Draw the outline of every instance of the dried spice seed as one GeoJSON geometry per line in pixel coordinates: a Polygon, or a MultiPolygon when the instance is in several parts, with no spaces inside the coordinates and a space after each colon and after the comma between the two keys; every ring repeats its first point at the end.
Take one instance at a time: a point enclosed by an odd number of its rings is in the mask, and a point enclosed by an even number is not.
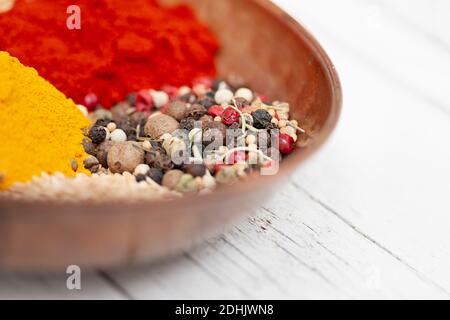
{"type": "MultiPolygon", "coordinates": [[[[190,87],[174,88],[166,88],[161,91],[143,90],[151,95],[153,106],[150,113],[145,109],[138,111],[132,107],[132,101],[124,101],[115,105],[110,112],[99,108],[95,115],[91,114],[94,124],[86,134],[90,138],[83,139],[83,147],[92,157],[85,161],[86,168],[96,175],[113,175],[131,178],[132,182],[143,188],[148,185],[155,186],[178,195],[189,193],[200,193],[211,192],[217,185],[232,184],[260,169],[266,163],[272,161],[270,148],[274,138],[282,155],[287,155],[293,152],[296,146],[298,128],[298,122],[289,118],[289,104],[276,102],[273,106],[266,105],[259,98],[253,100],[253,91],[241,87],[226,104],[218,105],[215,100],[217,93],[200,84],[194,91],[198,95],[192,94],[190,87]],[[184,141],[172,133],[178,128],[189,131],[188,140],[184,141]],[[124,150],[125,143],[129,143],[134,149],[124,150]],[[279,129],[281,133],[272,133],[272,129],[279,129]],[[205,149],[213,143],[214,149],[205,149]],[[182,162],[179,161],[178,155],[183,155],[182,162]],[[101,142],[96,145],[93,141],[101,142]],[[153,109],[157,105],[159,110],[153,109]]],[[[225,82],[216,83],[218,91],[233,93],[225,82]]],[[[77,163],[73,158],[70,162],[75,171],[77,163]]]]}
{"type": "Polygon", "coordinates": [[[127,136],[125,132],[121,129],[116,129],[112,132],[110,137],[111,141],[116,142],[123,142],[127,141],[127,136]]]}
{"type": "Polygon", "coordinates": [[[266,129],[271,123],[272,117],[267,110],[259,109],[252,113],[253,119],[253,126],[258,129],[266,129]]]}
{"type": "Polygon", "coordinates": [[[183,174],[180,179],[180,180],[175,188],[176,191],[183,193],[194,193],[198,191],[198,186],[196,180],[192,175],[188,174],[183,174]]]}
{"type": "Polygon", "coordinates": [[[182,119],[180,123],[180,128],[182,129],[190,132],[191,130],[195,128],[195,119],[190,117],[188,118],[182,119]]]}
{"type": "Polygon", "coordinates": [[[138,146],[133,142],[127,141],[129,142],[125,142],[115,143],[110,149],[107,158],[108,166],[112,173],[121,173],[128,172],[132,173],[138,165],[144,163],[144,151],[138,146]]]}
{"type": "Polygon", "coordinates": [[[247,101],[253,101],[253,93],[250,89],[246,88],[241,88],[237,90],[235,94],[235,98],[241,98],[247,101]]]}
{"type": "Polygon", "coordinates": [[[240,109],[250,106],[250,105],[249,101],[244,98],[240,97],[236,97],[233,102],[233,103],[236,107],[240,109]]]}
{"type": "Polygon", "coordinates": [[[110,148],[114,145],[114,142],[110,141],[106,141],[102,143],[97,147],[96,156],[99,162],[104,168],[108,168],[107,156],[110,148]]]}
{"type": "Polygon", "coordinates": [[[74,172],[77,172],[78,168],[78,163],[75,159],[71,159],[71,167],[74,172]]]}
{"type": "Polygon", "coordinates": [[[105,128],[102,126],[94,125],[89,131],[89,137],[92,141],[95,144],[99,144],[106,140],[107,134],[106,128],[105,128]]]}
{"type": "Polygon", "coordinates": [[[230,104],[234,96],[233,92],[227,89],[220,89],[216,92],[215,96],[215,100],[217,103],[218,104],[230,104]]]}
{"type": "Polygon", "coordinates": [[[88,156],[84,161],[83,166],[92,173],[96,173],[99,170],[100,166],[99,162],[97,158],[93,156],[88,156]]]}
{"type": "Polygon", "coordinates": [[[136,105],[136,110],[140,112],[150,112],[154,106],[153,98],[151,94],[148,90],[141,90],[137,93],[135,107],[136,105]]]}
{"type": "Polygon", "coordinates": [[[185,116],[187,118],[192,118],[195,120],[199,120],[202,116],[207,114],[208,111],[207,110],[204,106],[198,104],[194,104],[189,108],[187,110],[185,116]]]}
{"type": "Polygon", "coordinates": [[[188,94],[182,95],[180,98],[181,101],[192,104],[196,102],[197,100],[197,99],[196,95],[189,93],[188,94]]]}
{"type": "Polygon", "coordinates": [[[92,141],[86,138],[84,138],[82,142],[83,147],[86,153],[90,155],[96,156],[96,148],[92,141]]]}
{"type": "Polygon", "coordinates": [[[133,174],[136,176],[141,175],[145,175],[150,171],[150,167],[146,164],[139,164],[135,169],[133,174]]]}
{"type": "Polygon", "coordinates": [[[180,181],[184,173],[180,170],[171,170],[167,172],[166,172],[164,176],[162,181],[162,185],[170,190],[174,190],[180,181]]]}
{"type": "Polygon", "coordinates": [[[216,104],[214,97],[214,92],[208,92],[206,97],[205,97],[202,99],[198,100],[198,104],[202,105],[203,106],[207,109],[208,109],[216,104]],[[212,97],[208,96],[211,94],[212,94],[212,97]]]}
{"type": "Polygon", "coordinates": [[[206,146],[212,143],[216,143],[217,142],[222,145],[224,142],[226,138],[227,128],[223,123],[214,121],[214,122],[207,123],[203,131],[203,144],[206,146]],[[219,139],[219,141],[215,140],[219,139]]]}
{"type": "Polygon", "coordinates": [[[125,99],[125,100],[130,104],[128,105],[135,106],[137,98],[137,93],[131,93],[127,95],[125,99]]]}
{"type": "Polygon", "coordinates": [[[220,169],[216,175],[216,180],[219,184],[230,185],[236,183],[239,179],[239,178],[235,169],[231,166],[225,166],[220,169]]]}
{"type": "Polygon", "coordinates": [[[231,125],[234,123],[238,123],[239,121],[240,116],[238,112],[232,108],[230,107],[229,107],[225,109],[221,117],[222,117],[222,122],[226,125],[231,125]]]}
{"type": "Polygon", "coordinates": [[[174,118],[179,121],[180,121],[184,118],[187,111],[187,106],[185,102],[179,101],[174,101],[170,103],[166,111],[166,114],[174,118]]]}
{"type": "Polygon", "coordinates": [[[163,170],[162,170],[158,168],[150,168],[149,172],[147,174],[152,180],[161,185],[163,180],[164,174],[163,170]]]}
{"type": "Polygon", "coordinates": [[[154,168],[158,168],[164,171],[166,171],[170,170],[174,168],[174,165],[169,156],[164,151],[156,149],[150,151],[145,154],[145,160],[144,158],[145,163],[154,168]]]}
{"type": "Polygon", "coordinates": [[[219,105],[215,105],[208,109],[208,115],[212,116],[213,117],[222,116],[223,113],[225,109],[223,106],[219,105]]]}
{"type": "Polygon", "coordinates": [[[203,115],[205,116],[201,117],[199,121],[200,121],[202,125],[202,126],[203,131],[206,127],[207,129],[208,124],[214,121],[213,117],[212,117],[208,115],[203,115]]]}
{"type": "Polygon", "coordinates": [[[203,177],[206,173],[207,170],[205,165],[203,164],[187,164],[183,166],[183,171],[193,176],[194,177],[203,177]]]}
{"type": "Polygon", "coordinates": [[[293,138],[290,135],[281,133],[279,136],[279,149],[282,154],[287,155],[293,152],[295,148],[295,142],[293,138]]]}
{"type": "Polygon", "coordinates": [[[146,181],[147,177],[146,175],[140,174],[136,176],[136,180],[139,184],[139,182],[143,182],[146,181]]]}
{"type": "Polygon", "coordinates": [[[145,134],[149,137],[153,139],[159,139],[163,135],[167,133],[171,133],[178,129],[180,125],[177,120],[170,116],[162,114],[155,115],[157,116],[150,117],[145,125],[145,134]]]}
{"type": "Polygon", "coordinates": [[[137,137],[136,136],[136,131],[138,124],[139,123],[135,120],[129,118],[123,121],[124,122],[119,123],[118,128],[123,130],[126,134],[128,137],[133,136],[137,137]]]}
{"type": "Polygon", "coordinates": [[[115,129],[116,131],[117,127],[116,123],[112,122],[110,122],[106,127],[111,134],[115,129]]]}
{"type": "Polygon", "coordinates": [[[111,123],[113,121],[110,119],[97,119],[95,123],[94,122],[94,126],[107,127],[107,125],[111,123]]]}

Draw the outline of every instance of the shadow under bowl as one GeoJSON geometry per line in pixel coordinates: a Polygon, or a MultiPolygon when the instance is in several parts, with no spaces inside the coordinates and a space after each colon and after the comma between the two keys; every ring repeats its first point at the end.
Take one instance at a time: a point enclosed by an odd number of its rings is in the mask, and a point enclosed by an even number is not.
{"type": "MultiPolygon", "coordinates": [[[[231,187],[223,187],[210,195],[201,197],[190,197],[173,201],[158,201],[134,203],[78,203],[7,201],[0,202],[0,268],[25,271],[60,271],[73,264],[88,268],[124,266],[150,260],[177,253],[193,245],[247,212],[249,207],[257,207],[275,193],[278,185],[308,157],[321,147],[334,129],[340,113],[342,100],[340,83],[333,65],[314,37],[286,13],[267,0],[187,0],[193,7],[201,20],[208,24],[218,37],[222,47],[217,59],[219,75],[227,79],[238,74],[255,90],[281,101],[288,101],[291,106],[292,117],[299,120],[311,137],[305,147],[297,150],[283,162],[278,175],[253,177],[231,187]]],[[[176,0],[164,0],[169,4],[181,2],[176,0]]]]}

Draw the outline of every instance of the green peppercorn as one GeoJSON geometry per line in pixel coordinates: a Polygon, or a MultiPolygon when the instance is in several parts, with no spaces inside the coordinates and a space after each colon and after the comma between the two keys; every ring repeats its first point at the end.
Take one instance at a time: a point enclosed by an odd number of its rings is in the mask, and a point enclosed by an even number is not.
{"type": "Polygon", "coordinates": [[[96,148],[92,142],[88,139],[84,138],[82,142],[83,147],[86,153],[90,155],[96,156],[96,148]]]}
{"type": "Polygon", "coordinates": [[[180,179],[175,189],[177,191],[183,193],[193,193],[198,191],[198,185],[196,180],[192,175],[188,174],[183,174],[180,179]]]}
{"type": "Polygon", "coordinates": [[[92,173],[95,173],[99,170],[100,166],[98,159],[93,156],[88,156],[84,161],[84,167],[92,173]]]}

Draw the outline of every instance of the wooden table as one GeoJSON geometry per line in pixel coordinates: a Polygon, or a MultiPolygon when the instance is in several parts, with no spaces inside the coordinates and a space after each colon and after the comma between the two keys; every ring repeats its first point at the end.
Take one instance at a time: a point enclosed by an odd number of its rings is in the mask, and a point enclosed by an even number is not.
{"type": "Polygon", "coordinates": [[[335,135],[325,148],[296,173],[266,205],[254,209],[254,215],[193,251],[161,263],[113,272],[100,271],[82,275],[82,291],[67,291],[65,269],[58,275],[24,275],[0,273],[0,298],[109,298],[116,299],[266,298],[450,298],[450,20],[450,2],[446,0],[341,0],[278,0],[280,4],[312,30],[330,54],[341,76],[345,99],[342,118],[335,135]]]}

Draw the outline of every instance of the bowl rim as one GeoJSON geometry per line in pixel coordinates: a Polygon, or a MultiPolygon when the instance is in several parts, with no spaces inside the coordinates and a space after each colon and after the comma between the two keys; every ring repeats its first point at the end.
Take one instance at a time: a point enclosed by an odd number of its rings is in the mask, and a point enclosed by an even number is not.
{"type": "MultiPolygon", "coordinates": [[[[330,58],[318,41],[304,25],[271,1],[267,0],[247,0],[257,6],[268,14],[272,15],[278,22],[287,28],[307,46],[320,64],[329,83],[331,97],[330,114],[320,131],[306,148],[296,151],[286,159],[282,161],[279,172],[273,176],[251,176],[233,186],[223,186],[208,195],[204,195],[184,196],[183,198],[170,200],[162,199],[154,199],[144,200],[137,202],[105,201],[80,203],[54,200],[0,199],[0,207],[13,207],[18,208],[31,209],[35,206],[43,206],[57,208],[80,208],[88,206],[93,209],[103,207],[105,203],[112,204],[117,204],[119,208],[124,205],[141,207],[150,204],[155,207],[170,204],[174,206],[182,205],[187,206],[204,197],[208,197],[209,199],[218,200],[225,197],[231,197],[238,193],[246,192],[262,187],[267,183],[275,182],[292,171],[323,146],[333,133],[341,114],[343,99],[341,83],[336,69],[330,58]]],[[[127,210],[127,213],[132,214],[135,210],[127,210]]],[[[14,210],[16,215],[21,210],[14,210]]],[[[50,210],[47,212],[59,213],[50,210]]],[[[103,213],[102,209],[99,213],[103,213]]]]}

